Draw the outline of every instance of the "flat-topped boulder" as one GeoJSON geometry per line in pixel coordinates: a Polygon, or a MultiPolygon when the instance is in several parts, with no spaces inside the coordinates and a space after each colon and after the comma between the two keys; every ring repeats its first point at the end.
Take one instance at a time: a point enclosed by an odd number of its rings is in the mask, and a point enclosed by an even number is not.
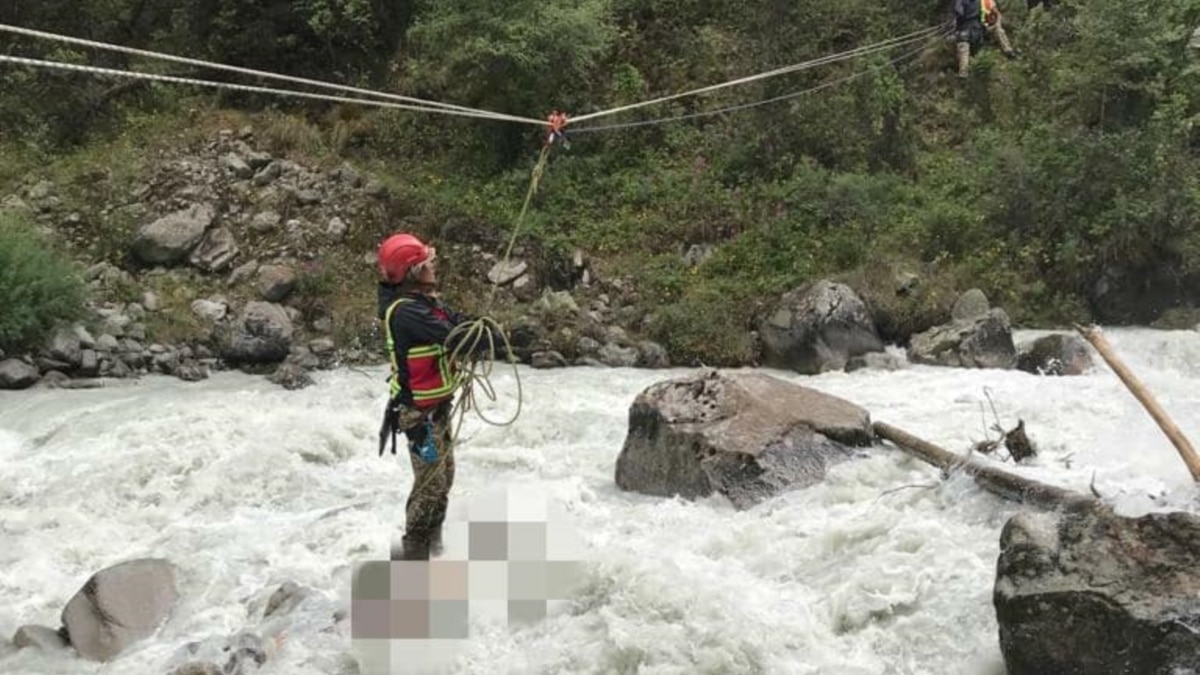
{"type": "Polygon", "coordinates": [[[762,374],[723,374],[711,370],[698,375],[657,383],[641,393],[630,407],[628,436],[616,464],[616,484],[624,490],[664,497],[705,498],[717,492],[730,500],[737,509],[745,509],[788,490],[809,486],[822,480],[828,467],[858,455],[857,448],[873,444],[874,437],[868,412],[851,402],[762,374]]]}

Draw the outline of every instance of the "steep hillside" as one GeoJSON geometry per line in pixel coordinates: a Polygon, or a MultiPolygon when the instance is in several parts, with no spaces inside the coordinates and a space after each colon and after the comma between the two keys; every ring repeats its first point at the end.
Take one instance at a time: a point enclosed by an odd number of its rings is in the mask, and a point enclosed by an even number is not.
{"type": "MultiPolygon", "coordinates": [[[[1200,94],[1190,40],[1200,8],[1184,0],[1154,5],[1100,0],[1029,8],[1005,3],[1004,23],[1022,58],[1007,61],[990,42],[973,58],[969,78],[956,78],[953,42],[937,37],[908,59],[891,64],[920,43],[596,120],[597,125],[649,122],[781,97],[827,84],[820,91],[730,113],[606,130],[568,127],[569,146],[556,146],[518,244],[528,276],[493,309],[527,339],[527,350],[554,347],[574,361],[619,327],[622,349],[655,340],[675,363],[729,365],[757,362],[753,330],[783,292],[820,277],[848,281],[871,306],[884,338],[897,343],[945,318],[959,291],[978,286],[1022,325],[1059,325],[1076,320],[1167,325],[1194,321],[1200,248],[1195,124],[1200,94]],[[543,290],[575,292],[580,320],[551,320],[533,306],[543,290]]],[[[237,317],[245,302],[272,296],[263,279],[281,270],[302,344],[332,339],[344,359],[366,358],[376,346],[371,251],[384,234],[405,228],[434,239],[449,252],[447,294],[470,309],[484,306],[488,272],[517,218],[544,130],[516,124],[243,94],[216,94],[170,85],[129,85],[77,74],[53,74],[5,66],[0,72],[0,200],[54,234],[50,241],[86,267],[99,302],[141,304],[150,290],[164,307],[144,319],[147,340],[176,344],[212,336],[193,304],[204,299],[237,317]],[[200,259],[158,271],[133,254],[138,228],[196,204],[213,206],[200,259]]],[[[742,3],[677,0],[588,0],[582,3],[513,2],[497,15],[457,0],[419,3],[399,12],[358,0],[154,3],[116,2],[0,7],[0,21],[540,118],[556,107],[578,115],[724,81],[908,34],[951,18],[942,3],[742,3]]],[[[27,38],[5,38],[7,51],[54,59],[209,77],[224,75],[27,38]]]]}

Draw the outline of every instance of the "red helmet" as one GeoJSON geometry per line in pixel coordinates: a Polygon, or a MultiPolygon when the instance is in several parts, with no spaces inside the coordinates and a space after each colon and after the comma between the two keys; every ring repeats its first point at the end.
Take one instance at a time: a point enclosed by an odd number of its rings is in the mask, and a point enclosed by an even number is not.
{"type": "Polygon", "coordinates": [[[402,283],[410,273],[433,261],[436,255],[436,250],[426,245],[413,235],[407,234],[397,234],[386,239],[380,246],[378,258],[381,273],[389,283],[402,283]]]}

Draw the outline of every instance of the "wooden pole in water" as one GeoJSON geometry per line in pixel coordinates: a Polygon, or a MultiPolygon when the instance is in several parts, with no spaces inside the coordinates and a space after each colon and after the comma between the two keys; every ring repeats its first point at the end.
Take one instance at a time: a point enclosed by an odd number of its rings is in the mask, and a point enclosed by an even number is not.
{"type": "Polygon", "coordinates": [[[1115,353],[1111,346],[1096,327],[1085,327],[1075,324],[1076,330],[1095,347],[1102,357],[1152,417],[1175,447],[1191,473],[1194,481],[1200,482],[1200,458],[1195,449],[1147,389],[1115,353]]]}
{"type": "Polygon", "coordinates": [[[1051,508],[1090,508],[1099,504],[1098,500],[1086,495],[1036,481],[1003,471],[967,457],[953,453],[886,423],[876,422],[872,426],[877,436],[893,443],[908,454],[945,471],[960,470],[972,476],[977,484],[986,490],[1003,498],[1022,503],[1030,503],[1051,508]]]}

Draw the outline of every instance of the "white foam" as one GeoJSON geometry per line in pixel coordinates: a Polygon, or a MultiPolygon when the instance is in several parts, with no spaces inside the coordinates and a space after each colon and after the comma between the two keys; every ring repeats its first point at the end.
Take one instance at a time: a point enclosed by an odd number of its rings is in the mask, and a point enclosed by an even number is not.
{"type": "MultiPolygon", "coordinates": [[[[890,450],[836,468],[825,482],[739,514],[718,498],[693,503],[621,493],[612,482],[632,399],[649,384],[685,372],[594,369],[522,370],[526,409],[513,427],[490,427],[469,416],[459,451],[455,501],[488,489],[532,480],[547,487],[587,541],[591,566],[573,608],[532,627],[505,629],[481,623],[457,673],[707,672],[848,674],[997,672],[1000,659],[991,597],[1000,529],[1015,508],[958,479],[942,483],[936,470],[890,450]]],[[[377,456],[376,429],[383,399],[382,370],[318,373],[316,386],[291,393],[256,378],[226,373],[196,384],[155,377],[115,389],[0,393],[0,635],[29,622],[56,626],[63,605],[94,570],[133,556],[163,556],[181,566],[184,606],[160,633],[103,669],[108,674],[159,672],[185,644],[235,632],[247,625],[247,599],[286,579],[320,589],[335,603],[348,608],[353,563],[384,558],[401,525],[411,475],[406,457],[377,456]]],[[[983,437],[987,388],[1006,427],[1021,419],[1042,454],[1021,474],[1081,491],[1092,483],[1129,513],[1195,508],[1193,483],[1181,459],[1144,410],[1097,357],[1098,370],[1080,378],[1042,378],[1011,372],[920,367],[804,377],[774,371],[770,374],[847,398],[884,420],[959,453],[983,437]]],[[[1200,393],[1192,384],[1200,369],[1200,335],[1188,331],[1108,330],[1109,340],[1189,436],[1200,439],[1200,393]]],[[[273,659],[279,673],[351,673],[349,636],[317,635],[289,641],[273,659]]],[[[98,665],[26,651],[0,659],[0,673],[97,673],[98,665]]],[[[493,384],[506,398],[488,411],[493,419],[507,419],[515,406],[512,376],[500,369],[493,384]]]]}

